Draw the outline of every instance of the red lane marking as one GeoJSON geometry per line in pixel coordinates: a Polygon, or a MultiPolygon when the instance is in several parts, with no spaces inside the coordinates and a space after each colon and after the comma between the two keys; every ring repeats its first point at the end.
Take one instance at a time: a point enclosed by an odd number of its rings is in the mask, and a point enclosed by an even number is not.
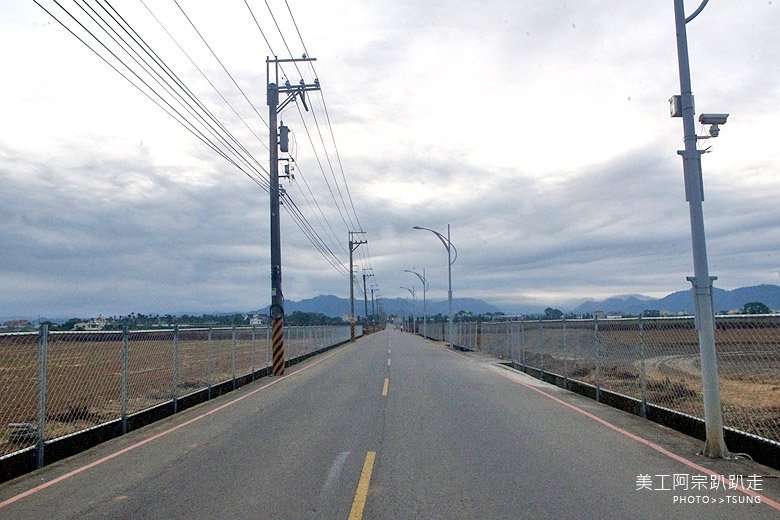
{"type": "MultiPolygon", "coordinates": [[[[603,425],[664,455],[689,467],[707,475],[714,477],[725,485],[728,483],[726,477],[714,471],[699,465],[694,462],[676,454],[648,440],[638,436],[611,423],[580,408],[556,397],[540,389],[526,383],[512,379],[514,382],[528,389],[536,392],[578,413],[603,425]]],[[[776,510],[780,511],[780,503],[743,486],[737,486],[736,490],[744,493],[755,498],[759,498],[761,502],[776,510]]]]}
{"type": "Polygon", "coordinates": [[[153,435],[145,439],[83,466],[78,468],[5,500],[0,503],[0,509],[4,507],[43,490],[101,464],[142,446],[200,420],[249,397],[285,379],[302,372],[337,354],[334,352],[319,360],[298,370],[266,384],[248,393],[169,429],[153,435]]]}

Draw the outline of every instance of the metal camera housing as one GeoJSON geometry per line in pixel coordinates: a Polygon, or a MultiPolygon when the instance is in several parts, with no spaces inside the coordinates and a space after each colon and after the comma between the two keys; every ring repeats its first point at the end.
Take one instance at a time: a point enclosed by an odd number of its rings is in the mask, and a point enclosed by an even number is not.
{"type": "Polygon", "coordinates": [[[721,125],[726,123],[729,114],[725,113],[703,113],[699,115],[699,122],[703,124],[714,125],[721,125]]]}

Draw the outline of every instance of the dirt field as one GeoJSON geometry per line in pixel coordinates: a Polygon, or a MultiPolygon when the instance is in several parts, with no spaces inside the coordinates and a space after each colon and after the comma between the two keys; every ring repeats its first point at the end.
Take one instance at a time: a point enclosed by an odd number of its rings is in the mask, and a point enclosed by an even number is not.
{"type": "MultiPolygon", "coordinates": [[[[172,331],[130,332],[127,343],[127,396],[126,413],[131,414],[202,388],[241,376],[268,365],[271,356],[265,329],[257,328],[253,340],[252,329],[237,329],[235,340],[231,329],[214,329],[209,342],[209,330],[181,330],[176,342],[172,331]]],[[[118,418],[121,413],[121,402],[123,341],[121,332],[100,333],[53,333],[49,335],[46,369],[46,412],[45,439],[52,439],[118,418]]],[[[34,439],[9,439],[7,424],[27,423],[38,426],[39,334],[0,335],[0,456],[16,451],[34,443],[34,439]]],[[[287,358],[299,356],[335,340],[325,327],[290,327],[285,330],[285,349],[287,358]]]]}
{"type": "MultiPolygon", "coordinates": [[[[638,320],[598,321],[598,332],[593,321],[567,321],[565,331],[563,322],[483,323],[478,337],[473,329],[464,328],[470,335],[460,340],[470,347],[477,344],[482,350],[504,358],[563,375],[637,398],[642,399],[641,371],[644,365],[648,402],[674,409],[699,417],[703,416],[698,338],[693,319],[643,320],[641,336],[638,320]]],[[[725,425],[780,442],[780,316],[763,318],[726,318],[717,320],[716,344],[725,425]]]]}

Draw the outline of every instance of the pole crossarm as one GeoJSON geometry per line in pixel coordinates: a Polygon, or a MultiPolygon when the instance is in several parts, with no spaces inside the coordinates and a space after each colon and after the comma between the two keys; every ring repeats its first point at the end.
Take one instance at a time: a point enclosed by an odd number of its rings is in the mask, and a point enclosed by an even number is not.
{"type": "Polygon", "coordinates": [[[355,233],[356,234],[361,234],[364,232],[349,232],[350,237],[349,240],[349,244],[351,252],[354,252],[360,245],[368,243],[366,242],[368,241],[360,239],[356,240],[354,238],[355,233]]]}
{"type": "Polygon", "coordinates": [[[314,78],[313,83],[307,84],[302,78],[299,84],[292,85],[288,80],[284,85],[279,85],[279,63],[311,62],[316,61],[316,58],[309,58],[305,56],[301,58],[286,58],[281,59],[275,56],[274,58],[267,57],[266,62],[267,82],[268,86],[273,85],[274,90],[278,93],[289,94],[276,108],[277,115],[299,95],[307,112],[309,110],[305,100],[305,92],[320,90],[320,84],[318,78],[314,78]],[[270,65],[274,63],[274,82],[271,82],[271,76],[270,65]]]}
{"type": "Polygon", "coordinates": [[[317,78],[313,84],[305,84],[302,79],[299,85],[291,85],[289,82],[282,86],[277,87],[279,92],[288,94],[284,101],[280,103],[277,109],[277,114],[279,113],[290,103],[297,97],[300,97],[306,111],[309,111],[305,98],[305,92],[310,91],[317,91],[321,89],[317,78]]]}

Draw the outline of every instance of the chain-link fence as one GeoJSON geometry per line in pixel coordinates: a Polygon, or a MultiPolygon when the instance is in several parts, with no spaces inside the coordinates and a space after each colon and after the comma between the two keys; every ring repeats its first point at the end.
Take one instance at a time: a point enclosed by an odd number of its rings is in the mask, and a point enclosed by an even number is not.
{"type": "MultiPolygon", "coordinates": [[[[77,332],[0,333],[0,458],[43,442],[119,419],[125,427],[128,416],[170,401],[175,409],[178,399],[192,392],[206,390],[210,399],[213,386],[232,382],[234,389],[238,378],[254,375],[256,371],[271,364],[270,343],[267,327],[227,328],[143,331],[77,332]]],[[[315,351],[350,339],[350,326],[307,326],[285,328],[285,351],[287,359],[299,358],[315,351]]]]}
{"type": "MultiPolygon", "coordinates": [[[[454,332],[456,345],[476,351],[483,351],[538,372],[555,374],[567,380],[588,383],[598,391],[607,390],[703,419],[702,384],[697,331],[692,317],[673,318],[641,318],[543,321],[471,322],[457,323],[454,332]]],[[[716,345],[724,425],[780,443],[780,315],[716,316],[716,345]]],[[[435,334],[428,333],[429,337],[446,341],[446,328],[435,334]]]]}

